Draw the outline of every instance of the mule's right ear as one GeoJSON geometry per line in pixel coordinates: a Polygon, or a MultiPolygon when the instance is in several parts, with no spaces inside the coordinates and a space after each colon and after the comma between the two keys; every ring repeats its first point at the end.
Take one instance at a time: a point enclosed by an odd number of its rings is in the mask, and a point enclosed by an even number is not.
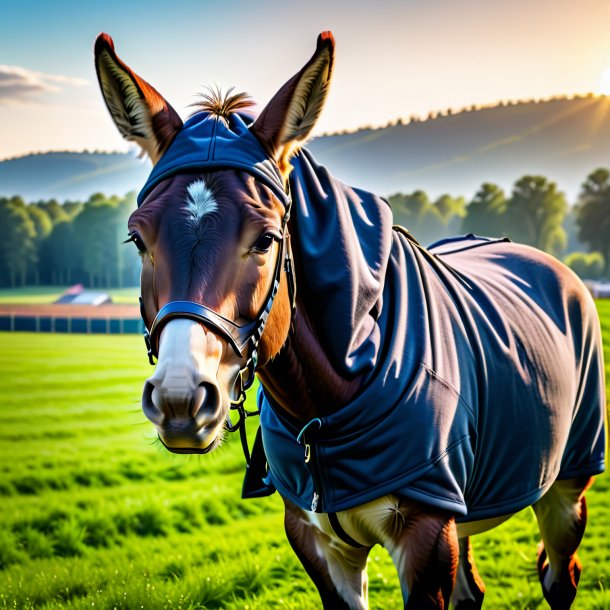
{"type": "Polygon", "coordinates": [[[311,58],[300,71],[284,84],[267,105],[253,124],[251,130],[278,164],[283,175],[286,179],[290,170],[289,162],[290,158],[304,142],[310,134],[321,112],[327,96],[332,73],[334,54],[334,39],[330,31],[325,31],[318,37],[316,50],[311,58]]]}
{"type": "Polygon", "coordinates": [[[104,33],[97,36],[94,49],[96,70],[102,94],[110,114],[122,136],[127,140],[137,143],[155,165],[182,127],[182,120],[168,102],[150,85],[129,68],[115,53],[113,39],[108,35],[104,33]]]}

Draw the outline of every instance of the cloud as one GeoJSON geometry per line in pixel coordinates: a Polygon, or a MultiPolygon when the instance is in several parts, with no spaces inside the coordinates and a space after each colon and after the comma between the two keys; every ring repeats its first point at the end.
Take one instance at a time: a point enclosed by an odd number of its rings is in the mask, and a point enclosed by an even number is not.
{"type": "Polygon", "coordinates": [[[66,87],[80,87],[88,85],[88,81],[78,78],[32,71],[19,66],[12,66],[0,64],[0,104],[20,104],[45,95],[59,93],[66,87]]]}

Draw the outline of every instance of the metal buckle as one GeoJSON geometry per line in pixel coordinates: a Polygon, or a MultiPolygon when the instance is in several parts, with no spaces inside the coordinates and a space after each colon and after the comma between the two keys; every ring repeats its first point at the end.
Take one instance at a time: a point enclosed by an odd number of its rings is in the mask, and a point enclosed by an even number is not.
{"type": "Polygon", "coordinates": [[[231,410],[236,410],[238,414],[238,418],[237,423],[233,424],[228,414],[225,423],[225,429],[230,433],[239,430],[242,448],[248,467],[251,462],[251,455],[249,449],[245,422],[248,417],[259,415],[259,410],[249,411],[244,408],[246,397],[246,388],[244,387],[242,373],[245,369],[241,369],[238,377],[240,386],[238,392],[238,396],[236,400],[231,401],[231,410]]]}
{"type": "Polygon", "coordinates": [[[150,365],[154,366],[155,364],[152,348],[151,342],[150,335],[147,330],[146,330],[143,335],[144,341],[147,349],[147,353],[150,365]]]}

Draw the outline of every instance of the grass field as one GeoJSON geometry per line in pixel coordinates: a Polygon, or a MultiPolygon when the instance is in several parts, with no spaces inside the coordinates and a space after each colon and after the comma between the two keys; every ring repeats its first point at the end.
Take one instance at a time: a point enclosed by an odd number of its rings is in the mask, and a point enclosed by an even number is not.
{"type": "MultiPolygon", "coordinates": [[[[53,303],[64,291],[68,287],[46,286],[39,286],[37,287],[29,287],[9,289],[4,288],[0,290],[0,304],[46,304],[53,303]]],[[[139,288],[135,287],[125,288],[95,289],[109,294],[112,298],[113,302],[120,304],[138,304],[139,288]]]]}
{"type": "MultiPolygon", "coordinates": [[[[139,406],[142,381],[150,373],[140,336],[102,336],[11,334],[0,334],[0,556],[0,608],[221,609],[319,608],[318,596],[284,537],[280,497],[245,501],[239,499],[244,466],[238,439],[233,437],[217,452],[209,456],[174,456],[159,448],[139,406]]],[[[527,510],[474,541],[478,567],[487,585],[486,609],[524,609],[545,608],[534,567],[538,537],[532,512],[527,510]]],[[[589,524],[580,552],[584,569],[575,609],[610,609],[610,481],[602,475],[588,494],[589,524]]],[[[394,570],[383,548],[374,548],[369,563],[371,608],[384,609],[401,607],[399,587],[394,570]]],[[[610,301],[600,302],[606,345],[606,362],[610,362],[610,301]]]]}

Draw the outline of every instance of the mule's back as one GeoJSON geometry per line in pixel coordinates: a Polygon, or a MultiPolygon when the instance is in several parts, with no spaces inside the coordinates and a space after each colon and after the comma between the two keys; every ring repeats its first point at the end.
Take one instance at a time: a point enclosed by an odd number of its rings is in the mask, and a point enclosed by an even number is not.
{"type": "Polygon", "coordinates": [[[569,269],[548,255],[532,248],[502,240],[492,241],[468,236],[438,243],[430,248],[429,271],[438,274],[436,319],[459,317],[463,327],[445,341],[437,372],[458,388],[461,396],[471,405],[476,416],[477,436],[473,468],[465,492],[469,513],[490,514],[506,501],[525,506],[537,500],[555,479],[597,474],[604,469],[604,446],[605,390],[601,338],[598,317],[592,298],[582,283],[569,269]],[[467,350],[457,345],[461,340],[470,346],[471,368],[462,359],[467,350]]]}

